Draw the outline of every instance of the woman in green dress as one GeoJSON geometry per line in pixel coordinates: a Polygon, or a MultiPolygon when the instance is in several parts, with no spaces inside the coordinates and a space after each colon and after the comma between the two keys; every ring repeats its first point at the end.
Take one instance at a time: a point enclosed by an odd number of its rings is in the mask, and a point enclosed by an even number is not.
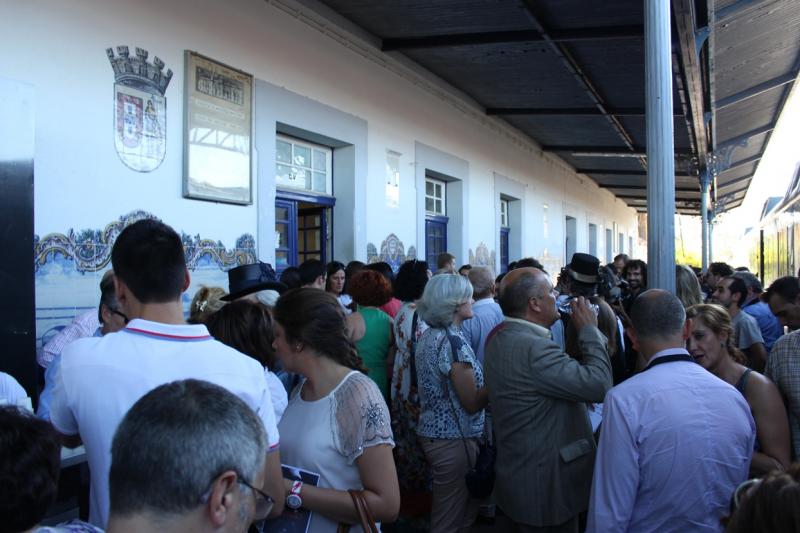
{"type": "Polygon", "coordinates": [[[363,270],[354,275],[348,285],[348,291],[357,307],[355,311],[347,317],[348,326],[352,340],[356,343],[358,353],[368,370],[368,376],[375,381],[385,398],[389,399],[389,379],[390,365],[393,361],[394,351],[393,322],[389,315],[377,308],[390,300],[392,295],[391,285],[380,273],[370,270],[363,270]]]}

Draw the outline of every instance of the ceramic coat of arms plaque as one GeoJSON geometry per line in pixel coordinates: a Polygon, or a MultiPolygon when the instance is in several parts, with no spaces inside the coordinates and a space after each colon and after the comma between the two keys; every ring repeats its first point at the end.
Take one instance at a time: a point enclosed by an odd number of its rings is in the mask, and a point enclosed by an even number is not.
{"type": "Polygon", "coordinates": [[[148,52],[140,48],[135,49],[136,57],[130,57],[128,46],[118,46],[116,56],[110,47],[106,51],[115,75],[114,96],[114,135],[116,151],[125,165],[138,172],[150,172],[159,167],[164,158],[166,150],[166,99],[164,95],[173,73],[170,69],[163,73],[164,63],[156,56],[151,64],[147,61],[148,52]]]}

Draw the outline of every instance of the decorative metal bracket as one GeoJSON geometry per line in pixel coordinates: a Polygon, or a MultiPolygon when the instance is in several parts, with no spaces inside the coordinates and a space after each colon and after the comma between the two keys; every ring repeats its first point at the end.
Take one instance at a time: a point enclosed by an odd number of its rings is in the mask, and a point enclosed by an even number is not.
{"type": "Polygon", "coordinates": [[[703,45],[708,38],[711,31],[710,27],[706,26],[695,30],[695,39],[696,53],[699,58],[700,52],[703,45]]]}
{"type": "Polygon", "coordinates": [[[741,147],[746,147],[748,143],[747,138],[738,142],[724,145],[720,147],[714,152],[710,153],[708,159],[710,172],[712,176],[717,176],[722,172],[730,168],[731,164],[732,155],[736,148],[741,147]]]}

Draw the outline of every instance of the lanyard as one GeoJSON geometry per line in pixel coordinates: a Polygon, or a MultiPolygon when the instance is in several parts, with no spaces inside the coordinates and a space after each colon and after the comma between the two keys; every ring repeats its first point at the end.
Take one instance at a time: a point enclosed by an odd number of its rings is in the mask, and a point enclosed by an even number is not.
{"type": "Polygon", "coordinates": [[[694,358],[687,354],[674,354],[655,358],[645,369],[645,371],[657,365],[667,363],[679,361],[685,361],[694,362],[694,358]]]}

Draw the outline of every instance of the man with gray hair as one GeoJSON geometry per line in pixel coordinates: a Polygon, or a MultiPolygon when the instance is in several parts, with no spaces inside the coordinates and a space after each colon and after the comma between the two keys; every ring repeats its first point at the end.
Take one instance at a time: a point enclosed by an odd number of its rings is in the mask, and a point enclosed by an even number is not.
{"type": "Polygon", "coordinates": [[[597,317],[583,296],[573,299],[571,319],[578,332],[583,358],[582,362],[569,356],[552,340],[549,328],[560,317],[556,305],[556,293],[547,275],[537,268],[526,267],[512,270],[501,282],[499,302],[506,319],[490,334],[487,341],[484,371],[494,423],[497,451],[495,496],[497,504],[514,524],[505,529],[529,532],[552,531],[577,532],[579,527],[578,515],[587,509],[596,447],[585,402],[600,402],[613,381],[607,348],[607,338],[597,329],[597,317]]]}
{"type": "Polygon", "coordinates": [[[745,284],[747,291],[747,297],[742,305],[742,311],[755,318],[761,332],[767,354],[771,351],[773,345],[783,334],[783,328],[777,318],[772,312],[766,302],[761,301],[761,295],[763,292],[763,287],[759,279],[753,273],[742,271],[738,271],[733,274],[734,278],[741,279],[745,284]]]}
{"type": "Polygon", "coordinates": [[[246,532],[252,521],[266,518],[273,504],[272,499],[257,488],[264,485],[264,465],[267,455],[267,437],[261,420],[241,399],[221,387],[205,381],[189,379],[161,385],[140,398],[127,413],[116,430],[111,448],[109,533],[157,531],[166,532],[246,532]]]}
{"type": "Polygon", "coordinates": [[[473,317],[464,321],[461,326],[461,330],[466,340],[471,346],[479,361],[483,364],[486,339],[492,330],[503,321],[503,314],[501,308],[495,301],[495,283],[493,274],[487,266],[475,266],[469,270],[467,276],[473,288],[473,317]]]}
{"type": "Polygon", "coordinates": [[[691,321],[687,321],[683,306],[678,298],[664,290],[654,289],[643,292],[633,304],[632,323],[629,334],[635,348],[649,364],[645,370],[613,388],[605,397],[601,436],[595,464],[587,532],[660,532],[665,531],[698,532],[720,531],[720,519],[727,514],[731,495],[738,485],[747,478],[755,437],[755,425],[747,402],[736,389],[696,364],[685,348],[685,343],[691,332],[691,321]]]}

